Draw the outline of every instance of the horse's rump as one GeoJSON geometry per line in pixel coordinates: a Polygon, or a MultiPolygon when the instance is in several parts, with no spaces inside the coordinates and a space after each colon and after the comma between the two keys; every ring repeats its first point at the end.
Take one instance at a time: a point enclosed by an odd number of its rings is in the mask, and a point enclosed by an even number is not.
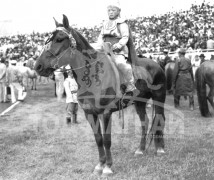
{"type": "Polygon", "coordinates": [[[140,79],[145,81],[147,86],[150,90],[157,90],[164,86],[165,84],[165,77],[164,73],[162,69],[157,63],[152,60],[148,58],[138,58],[138,61],[137,61],[135,66],[131,66],[133,67],[133,70],[134,76],[136,80],[140,79]]]}
{"type": "Polygon", "coordinates": [[[196,81],[197,94],[198,98],[199,108],[202,116],[209,117],[210,115],[207,99],[207,94],[206,90],[207,88],[207,84],[210,88],[210,92],[208,98],[209,99],[212,101],[213,101],[214,91],[214,62],[208,61],[206,62],[204,62],[196,71],[195,77],[196,81]]]}
{"type": "Polygon", "coordinates": [[[166,89],[168,90],[172,90],[173,78],[173,73],[175,65],[175,63],[174,62],[170,62],[166,64],[165,68],[166,82],[166,89]]]}

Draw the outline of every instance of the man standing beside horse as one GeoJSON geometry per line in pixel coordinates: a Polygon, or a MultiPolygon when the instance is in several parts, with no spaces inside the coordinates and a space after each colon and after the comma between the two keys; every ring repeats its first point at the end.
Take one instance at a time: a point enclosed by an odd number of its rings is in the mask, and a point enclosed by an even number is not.
{"type": "Polygon", "coordinates": [[[23,85],[23,76],[20,72],[16,66],[16,61],[14,60],[11,61],[11,66],[7,65],[6,78],[6,82],[10,88],[11,90],[11,99],[12,103],[14,103],[16,102],[15,89],[18,91],[18,99],[19,101],[23,101],[25,98],[27,94],[23,85]]]}
{"type": "Polygon", "coordinates": [[[4,63],[5,61],[3,57],[0,59],[0,103],[2,102],[6,102],[5,90],[6,88],[6,65],[4,63]]]}
{"type": "Polygon", "coordinates": [[[180,50],[179,48],[178,54],[179,56],[175,63],[175,65],[173,77],[173,86],[175,91],[174,92],[174,105],[176,109],[179,105],[180,96],[189,96],[189,105],[191,110],[195,109],[194,108],[194,100],[193,96],[194,84],[193,72],[191,62],[188,58],[185,57],[185,53],[186,53],[185,49],[181,48],[180,50]]]}
{"type": "Polygon", "coordinates": [[[163,52],[164,58],[159,60],[159,62],[158,62],[162,69],[165,70],[165,66],[168,64],[166,63],[173,62],[171,58],[168,54],[169,53],[167,49],[164,49],[163,52]]]}

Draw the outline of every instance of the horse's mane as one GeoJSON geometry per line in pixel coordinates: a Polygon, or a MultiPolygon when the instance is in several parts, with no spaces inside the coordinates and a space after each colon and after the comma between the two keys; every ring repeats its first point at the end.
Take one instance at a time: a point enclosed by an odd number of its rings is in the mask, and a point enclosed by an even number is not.
{"type": "Polygon", "coordinates": [[[74,29],[70,27],[71,33],[76,42],[76,46],[77,50],[78,50],[83,53],[83,54],[91,59],[91,58],[95,58],[93,59],[97,58],[97,53],[96,51],[89,43],[79,32],[74,29]]]}

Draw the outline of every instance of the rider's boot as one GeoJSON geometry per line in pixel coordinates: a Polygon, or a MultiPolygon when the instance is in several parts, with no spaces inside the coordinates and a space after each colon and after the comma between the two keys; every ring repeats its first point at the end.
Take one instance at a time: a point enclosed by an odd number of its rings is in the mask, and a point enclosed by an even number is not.
{"type": "Polygon", "coordinates": [[[127,82],[126,85],[126,92],[125,90],[126,95],[132,96],[136,97],[139,93],[139,91],[136,87],[134,81],[134,77],[133,75],[131,65],[130,67],[126,72],[125,76],[124,76],[127,82]]]}

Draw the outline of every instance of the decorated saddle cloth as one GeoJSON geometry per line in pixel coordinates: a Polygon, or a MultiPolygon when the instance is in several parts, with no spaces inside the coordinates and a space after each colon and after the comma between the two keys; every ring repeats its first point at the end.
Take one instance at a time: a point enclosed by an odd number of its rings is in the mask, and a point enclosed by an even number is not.
{"type": "Polygon", "coordinates": [[[81,79],[80,80],[80,87],[83,87],[78,90],[79,94],[83,94],[85,89],[89,92],[94,92],[92,93],[98,95],[103,95],[108,94],[111,90],[112,96],[114,93],[114,96],[118,98],[122,97],[121,86],[122,84],[124,88],[124,85],[125,81],[122,75],[119,71],[114,62],[114,54],[111,48],[111,45],[107,43],[103,43],[102,49],[94,47],[97,49],[97,57],[96,59],[86,60],[84,59],[85,63],[84,68],[80,69],[81,70],[76,72],[81,74],[76,76],[81,79]],[[82,93],[81,89],[83,89],[82,93]]]}

